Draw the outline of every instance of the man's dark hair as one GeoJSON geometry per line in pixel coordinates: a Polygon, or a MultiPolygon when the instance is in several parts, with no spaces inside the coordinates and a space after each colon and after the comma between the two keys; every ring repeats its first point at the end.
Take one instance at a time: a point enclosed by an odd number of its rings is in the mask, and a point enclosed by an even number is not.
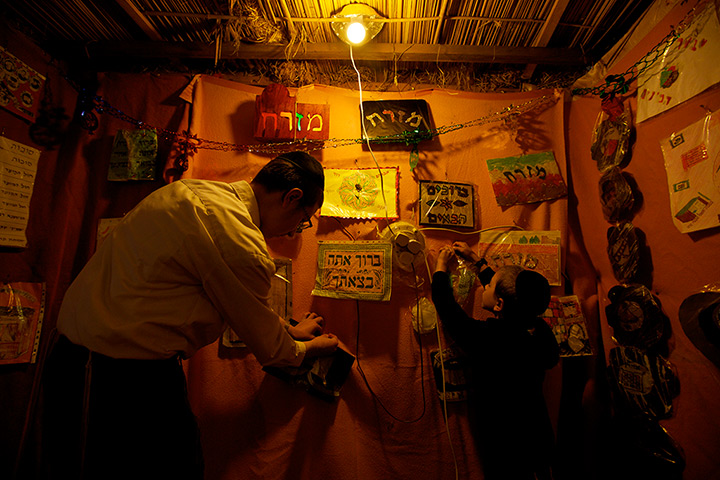
{"type": "Polygon", "coordinates": [[[269,192],[286,192],[294,188],[298,188],[303,191],[301,205],[309,207],[323,202],[324,174],[322,166],[317,159],[305,152],[295,151],[282,154],[270,161],[255,175],[252,182],[261,185],[269,192]]]}

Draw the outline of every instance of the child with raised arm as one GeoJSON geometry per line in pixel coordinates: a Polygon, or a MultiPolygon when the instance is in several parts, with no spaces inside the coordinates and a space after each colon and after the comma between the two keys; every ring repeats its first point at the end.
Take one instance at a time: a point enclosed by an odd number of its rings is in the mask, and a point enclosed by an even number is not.
{"type": "Polygon", "coordinates": [[[486,479],[514,480],[519,479],[552,479],[551,469],[554,435],[543,394],[544,373],[559,362],[559,348],[551,329],[540,316],[547,308],[550,298],[550,286],[541,274],[515,266],[502,266],[495,272],[464,242],[456,242],[451,246],[445,246],[440,250],[432,282],[432,298],[445,331],[463,352],[468,360],[470,383],[469,409],[486,479]],[[479,321],[469,316],[455,300],[449,274],[449,263],[455,255],[472,262],[483,285],[482,307],[495,315],[485,321],[479,321]]]}

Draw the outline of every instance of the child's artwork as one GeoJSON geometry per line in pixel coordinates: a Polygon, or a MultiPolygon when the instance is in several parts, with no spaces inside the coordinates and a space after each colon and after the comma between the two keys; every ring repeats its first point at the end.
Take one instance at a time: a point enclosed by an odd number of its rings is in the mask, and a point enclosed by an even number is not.
{"type": "Polygon", "coordinates": [[[382,218],[397,219],[399,210],[398,203],[399,167],[390,167],[388,168],[338,169],[325,169],[325,189],[324,194],[325,200],[321,209],[321,216],[329,216],[347,218],[382,218]]]}
{"type": "Polygon", "coordinates": [[[581,356],[585,356],[593,354],[589,339],[586,322],[577,296],[572,295],[562,297],[552,296],[548,308],[542,317],[552,329],[560,348],[560,355],[564,357],[581,356]]]}
{"type": "Polygon", "coordinates": [[[665,139],[661,142],[668,182],[672,220],[678,230],[684,233],[720,226],[720,149],[718,145],[720,138],[720,113],[707,114],[704,119],[697,122],[665,139]]]}
{"type": "Polygon", "coordinates": [[[438,181],[419,180],[420,225],[431,226],[463,227],[474,228],[475,224],[474,203],[474,192],[473,185],[438,181]]]}
{"type": "Polygon", "coordinates": [[[553,153],[549,151],[520,156],[486,160],[498,206],[506,206],[533,203],[559,198],[567,195],[567,189],[553,153]]]}
{"type": "Polygon", "coordinates": [[[410,100],[374,101],[362,101],[362,107],[364,132],[361,132],[363,138],[367,138],[371,141],[396,142],[410,142],[423,140],[431,138],[430,131],[432,129],[428,106],[426,101],[422,99],[408,99],[410,100]]]}
{"type": "Polygon", "coordinates": [[[718,21],[715,2],[706,2],[705,6],[695,15],[690,24],[660,56],[657,62],[651,64],[638,76],[637,107],[637,121],[641,122],[678,105],[720,82],[720,64],[717,60],[717,53],[720,46],[720,25],[718,21]]]}
{"type": "Polygon", "coordinates": [[[561,285],[560,231],[499,231],[495,230],[480,233],[479,255],[487,261],[489,266],[495,270],[506,265],[518,265],[530,270],[534,270],[542,274],[548,281],[550,285],[561,285]]]}
{"type": "Polygon", "coordinates": [[[0,364],[35,363],[37,355],[44,313],[45,299],[45,283],[30,283],[19,282],[0,285],[0,364]]]}
{"type": "Polygon", "coordinates": [[[365,241],[349,242],[331,242],[319,241],[317,275],[313,295],[337,298],[347,298],[386,301],[390,300],[392,275],[392,245],[388,242],[365,241]]]}

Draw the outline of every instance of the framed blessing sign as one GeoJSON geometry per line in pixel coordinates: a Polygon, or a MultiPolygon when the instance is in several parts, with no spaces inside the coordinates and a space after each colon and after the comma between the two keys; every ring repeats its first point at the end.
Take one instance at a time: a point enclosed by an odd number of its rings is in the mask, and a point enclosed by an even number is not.
{"type": "Polygon", "coordinates": [[[420,214],[419,224],[426,226],[439,226],[475,228],[474,187],[470,184],[425,180],[419,180],[419,192],[420,214]]]}

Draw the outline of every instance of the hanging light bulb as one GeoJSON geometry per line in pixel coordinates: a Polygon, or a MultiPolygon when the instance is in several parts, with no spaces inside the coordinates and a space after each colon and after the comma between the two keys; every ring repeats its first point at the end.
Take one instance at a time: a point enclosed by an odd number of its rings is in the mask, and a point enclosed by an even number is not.
{"type": "Polygon", "coordinates": [[[362,43],[366,36],[366,29],[362,22],[358,21],[352,21],[349,25],[346,30],[346,35],[348,40],[353,44],[357,45],[362,43]]]}
{"type": "Polygon", "coordinates": [[[367,5],[358,3],[353,3],[345,6],[336,14],[331,18],[336,19],[331,23],[331,27],[335,34],[344,42],[352,46],[357,46],[362,45],[373,39],[381,30],[384,23],[380,21],[383,17],[378,14],[373,8],[367,5]]]}

